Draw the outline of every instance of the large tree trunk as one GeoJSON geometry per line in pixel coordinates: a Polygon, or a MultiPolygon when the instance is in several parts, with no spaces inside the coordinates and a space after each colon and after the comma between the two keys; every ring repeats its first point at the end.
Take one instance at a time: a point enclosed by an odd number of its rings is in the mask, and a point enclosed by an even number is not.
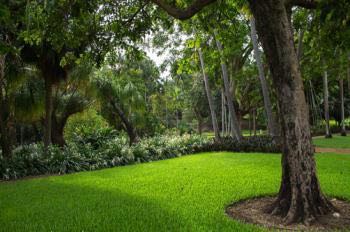
{"type": "Polygon", "coordinates": [[[0,143],[3,157],[7,158],[11,157],[12,149],[10,131],[9,125],[8,127],[10,116],[10,108],[8,104],[8,102],[6,98],[5,87],[5,60],[6,56],[4,55],[0,55],[0,134],[0,143]]]}
{"type": "Polygon", "coordinates": [[[329,112],[329,99],[328,82],[328,72],[326,71],[324,71],[323,80],[324,99],[324,109],[325,125],[326,135],[325,133],[325,138],[332,138],[332,135],[330,130],[330,126],[329,119],[330,121],[329,112]]]}
{"type": "Polygon", "coordinates": [[[218,50],[220,53],[221,67],[222,71],[222,75],[225,92],[226,97],[229,110],[231,119],[231,125],[232,129],[231,132],[231,136],[235,138],[239,141],[242,137],[241,132],[238,121],[235,109],[231,90],[230,89],[230,85],[228,77],[228,73],[227,66],[223,58],[223,50],[221,42],[217,39],[217,36],[215,32],[215,39],[217,46],[218,50]]]}
{"type": "Polygon", "coordinates": [[[43,140],[45,149],[49,148],[48,147],[51,143],[52,120],[53,98],[52,96],[53,88],[53,84],[51,78],[52,77],[45,76],[45,110],[44,129],[44,133],[43,140]]]}
{"type": "Polygon", "coordinates": [[[52,139],[52,143],[59,146],[59,147],[63,147],[66,143],[64,137],[64,128],[67,121],[67,117],[66,119],[65,117],[60,120],[55,116],[57,115],[52,115],[52,130],[51,135],[52,139]]]}
{"type": "Polygon", "coordinates": [[[322,194],[316,172],[316,167],[314,157],[314,149],[312,145],[310,129],[308,118],[308,108],[305,100],[303,84],[294,45],[290,22],[287,15],[287,10],[283,0],[250,0],[250,6],[256,21],[257,30],[267,57],[274,82],[274,86],[278,97],[280,112],[283,141],[282,168],[282,180],[278,196],[275,202],[270,209],[271,213],[284,217],[286,223],[291,223],[301,221],[307,224],[314,220],[318,216],[330,212],[334,209],[331,204],[322,194]]]}
{"type": "Polygon", "coordinates": [[[215,138],[216,139],[220,139],[220,134],[216,115],[213,101],[210,87],[208,77],[205,71],[205,65],[203,55],[201,50],[199,47],[198,52],[198,54],[200,59],[201,67],[203,75],[204,85],[205,83],[205,88],[209,106],[210,111],[211,115],[212,124],[214,132],[215,138]]]}
{"type": "Polygon", "coordinates": [[[118,115],[122,122],[129,137],[129,144],[130,146],[133,144],[138,142],[139,141],[139,137],[135,128],[131,121],[129,120],[122,109],[115,101],[111,100],[110,99],[110,103],[111,105],[114,109],[117,115],[118,115]]]}
{"type": "Polygon", "coordinates": [[[278,137],[279,135],[277,128],[276,121],[272,112],[272,108],[268,87],[265,76],[264,71],[263,65],[261,61],[261,57],[259,48],[258,47],[257,36],[256,31],[255,20],[253,16],[250,21],[251,27],[251,37],[253,45],[254,51],[254,56],[257,64],[259,75],[263,96],[265,112],[267,119],[268,125],[268,129],[269,133],[272,138],[278,137]]]}
{"type": "Polygon", "coordinates": [[[339,88],[340,94],[341,110],[341,136],[346,136],[345,118],[344,99],[344,85],[343,80],[340,76],[339,81],[339,88]]]}

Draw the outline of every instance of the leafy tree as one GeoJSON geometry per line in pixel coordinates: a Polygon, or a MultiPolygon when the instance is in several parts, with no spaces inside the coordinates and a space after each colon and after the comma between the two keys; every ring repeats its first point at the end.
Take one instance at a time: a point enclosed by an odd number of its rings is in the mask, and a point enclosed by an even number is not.
{"type": "MultiPolygon", "coordinates": [[[[287,223],[290,223],[301,220],[308,224],[320,215],[330,212],[334,209],[332,205],[321,192],[319,182],[317,177],[309,124],[308,120],[305,120],[308,116],[307,106],[303,90],[303,85],[297,56],[293,42],[293,36],[291,28],[291,10],[293,6],[300,6],[308,8],[314,8],[318,5],[316,1],[306,1],[302,0],[288,1],[260,1],[250,0],[248,2],[256,22],[257,31],[266,55],[268,61],[279,103],[283,141],[284,145],[282,160],[282,179],[279,194],[276,201],[271,207],[271,213],[275,214],[282,215],[287,223]]],[[[162,0],[153,0],[153,2],[175,17],[182,20],[190,18],[209,4],[216,2],[216,0],[197,0],[183,8],[171,5],[162,0]]]]}

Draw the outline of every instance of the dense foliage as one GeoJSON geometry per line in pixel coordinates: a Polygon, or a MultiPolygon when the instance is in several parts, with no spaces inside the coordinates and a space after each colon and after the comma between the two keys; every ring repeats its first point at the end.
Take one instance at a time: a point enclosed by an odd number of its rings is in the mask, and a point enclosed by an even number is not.
{"type": "Polygon", "coordinates": [[[138,143],[131,146],[128,145],[128,139],[124,136],[119,136],[117,132],[109,128],[105,128],[89,134],[76,134],[74,140],[68,144],[62,149],[56,146],[50,146],[47,153],[42,144],[32,144],[17,147],[13,152],[11,159],[5,159],[0,156],[0,175],[2,180],[16,179],[27,176],[43,175],[50,174],[63,174],[84,171],[94,170],[104,168],[144,162],[148,162],[177,157],[184,155],[207,151],[269,152],[279,152],[279,150],[271,138],[265,136],[255,137],[248,137],[239,142],[229,137],[224,138],[219,141],[196,135],[185,134],[181,136],[173,134],[152,137],[143,139],[138,143]]]}

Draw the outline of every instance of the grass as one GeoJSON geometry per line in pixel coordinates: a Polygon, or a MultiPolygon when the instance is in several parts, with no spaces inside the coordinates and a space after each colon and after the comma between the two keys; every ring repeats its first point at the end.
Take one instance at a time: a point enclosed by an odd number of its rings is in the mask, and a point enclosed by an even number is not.
{"type": "MultiPolygon", "coordinates": [[[[232,220],[225,215],[225,207],[232,202],[251,197],[277,193],[281,174],[280,167],[280,155],[274,154],[249,154],[221,152],[222,153],[206,153],[150,163],[120,167],[90,172],[84,172],[62,176],[55,176],[11,182],[0,183],[0,231],[154,231],[261,231],[261,228],[232,220]]],[[[339,196],[350,200],[350,156],[342,155],[329,154],[317,156],[318,171],[323,191],[330,196],[339,196]]]]}
{"type": "Polygon", "coordinates": [[[345,148],[350,149],[350,135],[347,136],[333,135],[333,138],[327,138],[327,139],[323,137],[317,137],[313,139],[313,143],[318,147],[327,148],[345,148]]]}

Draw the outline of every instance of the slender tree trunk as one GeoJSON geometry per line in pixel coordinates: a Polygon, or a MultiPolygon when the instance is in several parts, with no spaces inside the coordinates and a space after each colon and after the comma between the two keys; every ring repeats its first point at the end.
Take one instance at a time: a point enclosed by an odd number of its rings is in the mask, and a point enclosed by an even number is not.
{"type": "Polygon", "coordinates": [[[348,59],[347,72],[348,86],[348,91],[350,95],[350,54],[349,52],[348,59]]]}
{"type": "Polygon", "coordinates": [[[250,110],[249,113],[249,123],[248,121],[249,127],[249,136],[252,136],[252,124],[251,126],[252,122],[252,110],[250,110]]]}
{"type": "Polygon", "coordinates": [[[0,143],[3,157],[7,158],[11,158],[12,148],[10,132],[10,129],[8,125],[10,116],[10,111],[7,99],[6,100],[5,85],[5,60],[6,56],[4,55],[0,55],[0,134],[0,143]]]}
{"type": "Polygon", "coordinates": [[[256,109],[254,109],[253,112],[253,128],[254,136],[258,135],[257,134],[256,123],[256,109]]]}
{"type": "Polygon", "coordinates": [[[224,90],[222,90],[221,93],[221,118],[222,124],[221,129],[222,135],[224,138],[225,134],[225,97],[224,90]]]}
{"type": "Polygon", "coordinates": [[[53,89],[53,85],[50,77],[45,76],[45,110],[44,129],[44,133],[43,140],[45,149],[47,149],[49,145],[50,145],[52,141],[51,139],[52,123],[52,117],[53,99],[52,95],[53,89]]]}
{"type": "Polygon", "coordinates": [[[293,36],[291,32],[291,23],[288,18],[284,0],[249,0],[250,6],[256,21],[257,30],[267,57],[279,103],[283,141],[282,168],[282,177],[280,189],[276,200],[269,210],[270,213],[283,216],[286,224],[301,221],[307,224],[313,221],[316,217],[330,212],[334,209],[330,202],[322,194],[316,172],[316,167],[314,157],[314,151],[308,118],[308,107],[305,100],[304,89],[298,61],[294,45],[293,36]]]}
{"type": "Polygon", "coordinates": [[[339,89],[340,93],[341,107],[341,136],[346,136],[345,120],[345,116],[344,101],[344,86],[343,79],[339,77],[339,89]]]}
{"type": "Polygon", "coordinates": [[[256,30],[255,21],[254,17],[251,17],[250,23],[251,25],[251,37],[253,45],[254,51],[254,56],[257,64],[259,75],[263,96],[265,112],[266,118],[267,116],[268,126],[268,130],[271,137],[274,138],[279,136],[277,129],[276,121],[272,112],[272,107],[270,98],[269,93],[269,91],[265,76],[264,71],[263,65],[261,61],[261,57],[260,52],[258,46],[256,30]]]}
{"type": "Polygon", "coordinates": [[[325,138],[332,138],[332,135],[330,130],[330,126],[329,119],[330,119],[329,114],[329,100],[328,83],[328,75],[327,71],[324,71],[323,80],[324,99],[324,111],[325,123],[325,127],[326,131],[325,138]]]}
{"type": "Polygon", "coordinates": [[[217,46],[218,50],[220,53],[222,76],[224,84],[225,93],[229,110],[231,119],[231,125],[232,129],[231,132],[231,136],[235,138],[239,141],[240,141],[242,136],[241,133],[239,126],[237,117],[235,109],[231,91],[230,90],[230,84],[228,78],[228,72],[226,64],[223,58],[223,50],[222,45],[218,39],[216,38],[217,36],[215,32],[215,39],[217,46]]]}
{"type": "Polygon", "coordinates": [[[214,105],[210,88],[209,83],[208,77],[205,71],[205,65],[203,55],[201,50],[199,47],[198,52],[198,54],[200,59],[201,67],[202,70],[205,87],[207,97],[210,111],[211,115],[213,129],[214,131],[215,139],[220,139],[220,134],[216,116],[214,105]]]}
{"type": "Polygon", "coordinates": [[[300,29],[298,33],[298,40],[297,55],[299,64],[300,66],[300,62],[303,54],[303,42],[302,42],[304,34],[304,30],[302,29],[300,29]]]}
{"type": "Polygon", "coordinates": [[[114,109],[124,125],[127,133],[129,137],[129,144],[131,145],[138,142],[139,141],[139,137],[135,128],[131,121],[129,121],[123,110],[121,108],[115,101],[111,100],[110,99],[110,103],[111,105],[114,109]]]}
{"type": "Polygon", "coordinates": [[[202,135],[203,119],[200,117],[198,119],[198,123],[197,128],[199,135],[202,135]]]}
{"type": "Polygon", "coordinates": [[[195,114],[197,121],[197,133],[201,135],[202,135],[203,119],[199,111],[200,110],[196,110],[195,108],[194,113],[195,114]]]}

